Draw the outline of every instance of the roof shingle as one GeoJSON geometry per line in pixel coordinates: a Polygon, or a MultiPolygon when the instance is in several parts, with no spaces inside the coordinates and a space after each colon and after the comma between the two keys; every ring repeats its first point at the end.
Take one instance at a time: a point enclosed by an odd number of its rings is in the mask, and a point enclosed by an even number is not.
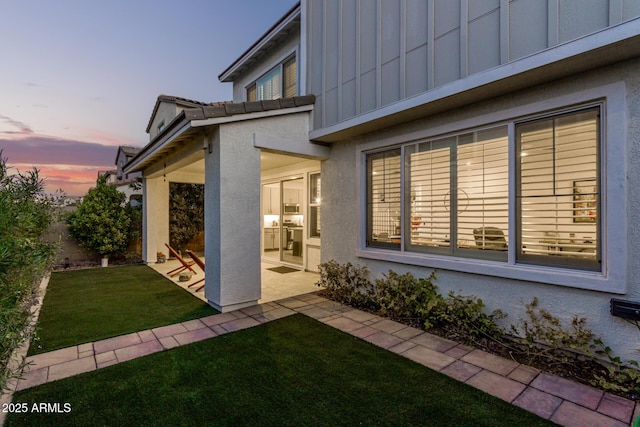
{"type": "Polygon", "coordinates": [[[185,116],[188,120],[201,120],[211,118],[227,117],[237,115],[262,112],[276,110],[312,105],[315,103],[315,95],[306,95],[304,96],[298,96],[273,100],[267,100],[251,102],[229,103],[224,103],[221,105],[208,105],[184,110],[185,116]]]}

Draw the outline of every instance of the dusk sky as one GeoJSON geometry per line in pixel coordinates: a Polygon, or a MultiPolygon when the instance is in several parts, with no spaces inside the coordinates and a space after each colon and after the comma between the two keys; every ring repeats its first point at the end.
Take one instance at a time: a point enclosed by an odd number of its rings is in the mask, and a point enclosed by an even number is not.
{"type": "Polygon", "coordinates": [[[49,192],[62,188],[68,195],[83,195],[95,182],[98,170],[114,169],[118,145],[144,146],[149,140],[145,130],[158,94],[165,94],[208,102],[232,99],[231,84],[221,84],[216,77],[295,4],[297,0],[108,0],[0,0],[0,148],[11,167],[23,171],[35,166],[45,178],[49,192]]]}

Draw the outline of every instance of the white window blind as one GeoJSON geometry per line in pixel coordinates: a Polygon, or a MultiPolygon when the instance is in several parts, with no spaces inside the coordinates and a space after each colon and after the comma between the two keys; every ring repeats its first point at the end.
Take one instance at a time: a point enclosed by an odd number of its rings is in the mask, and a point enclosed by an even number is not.
{"type": "Polygon", "coordinates": [[[256,90],[256,85],[255,83],[253,84],[247,88],[247,100],[248,102],[252,102],[256,101],[256,95],[257,97],[256,90]]]}
{"type": "Polygon", "coordinates": [[[410,220],[411,229],[410,240],[410,245],[437,247],[450,247],[451,222],[450,205],[451,171],[451,142],[455,140],[453,137],[447,139],[419,144],[415,152],[411,153],[409,162],[410,172],[410,191],[411,197],[410,220]]]}
{"type": "Polygon", "coordinates": [[[458,247],[463,249],[507,251],[509,238],[508,227],[508,139],[506,126],[498,128],[458,136],[457,155],[457,239],[458,247]]]}
{"type": "Polygon", "coordinates": [[[281,85],[282,67],[278,66],[257,81],[256,85],[257,89],[257,100],[272,100],[281,98],[281,85]]]}
{"type": "Polygon", "coordinates": [[[296,60],[294,56],[293,58],[287,61],[283,65],[283,87],[284,97],[292,97],[297,95],[297,78],[296,60]]]}
{"type": "Polygon", "coordinates": [[[598,227],[600,206],[598,154],[599,150],[598,108],[516,126],[517,142],[519,149],[519,186],[518,190],[519,226],[519,259],[526,261],[583,266],[589,268],[598,268],[599,238],[598,227]]]}

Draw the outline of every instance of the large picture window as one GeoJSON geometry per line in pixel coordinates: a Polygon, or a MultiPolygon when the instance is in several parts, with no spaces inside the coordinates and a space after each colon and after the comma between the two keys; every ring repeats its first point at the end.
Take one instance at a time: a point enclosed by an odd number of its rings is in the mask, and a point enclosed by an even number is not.
{"type": "Polygon", "coordinates": [[[595,107],[538,119],[511,123],[431,140],[422,141],[367,155],[367,246],[386,247],[404,251],[428,253],[508,262],[510,257],[515,262],[600,270],[600,237],[599,108],[595,107]],[[517,163],[510,168],[510,152],[517,163]],[[510,140],[509,126],[515,129],[510,140]]]}
{"type": "Polygon", "coordinates": [[[408,156],[406,187],[410,189],[409,246],[412,250],[506,260],[508,236],[508,142],[506,125],[493,129],[479,131],[422,143],[407,148],[408,156]]]}

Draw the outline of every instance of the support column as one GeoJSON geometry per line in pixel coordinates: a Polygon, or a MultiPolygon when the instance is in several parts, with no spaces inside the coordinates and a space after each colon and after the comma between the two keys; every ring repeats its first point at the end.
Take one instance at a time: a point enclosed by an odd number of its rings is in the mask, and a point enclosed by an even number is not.
{"type": "Polygon", "coordinates": [[[143,181],[143,220],[142,255],[143,261],[147,264],[157,262],[157,252],[162,252],[168,255],[167,250],[163,243],[169,243],[169,183],[164,181],[164,177],[152,178],[145,177],[143,181]]]}
{"type": "Polygon", "coordinates": [[[211,131],[205,151],[205,246],[206,270],[205,295],[210,305],[223,312],[231,311],[256,304],[261,295],[260,220],[260,150],[254,147],[252,129],[246,125],[226,124],[218,127],[211,131]]]}

